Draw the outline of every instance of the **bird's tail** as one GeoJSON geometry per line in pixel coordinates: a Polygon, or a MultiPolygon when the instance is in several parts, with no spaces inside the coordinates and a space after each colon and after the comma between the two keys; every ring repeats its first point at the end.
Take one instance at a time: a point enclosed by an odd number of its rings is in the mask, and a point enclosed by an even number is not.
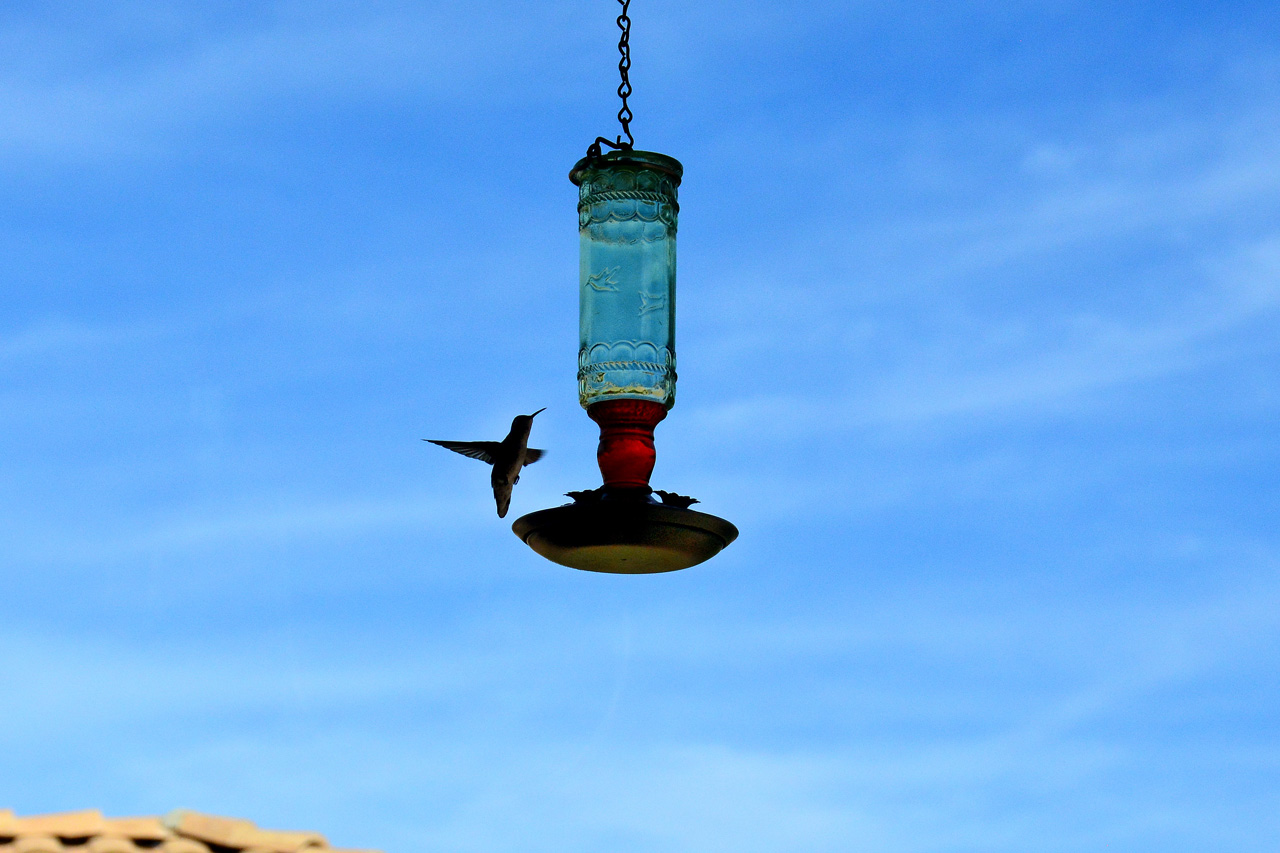
{"type": "Polygon", "coordinates": [[[497,509],[497,513],[500,518],[504,518],[508,511],[511,499],[512,493],[510,486],[494,486],[494,496],[497,509]]]}

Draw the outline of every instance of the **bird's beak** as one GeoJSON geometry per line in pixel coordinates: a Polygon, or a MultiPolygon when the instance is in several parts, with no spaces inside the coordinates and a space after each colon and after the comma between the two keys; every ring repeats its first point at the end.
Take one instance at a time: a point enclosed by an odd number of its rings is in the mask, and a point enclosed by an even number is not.
{"type": "Polygon", "coordinates": [[[543,408],[538,410],[533,413],[528,417],[532,418],[534,417],[538,414],[546,410],[546,407],[543,408]]]}

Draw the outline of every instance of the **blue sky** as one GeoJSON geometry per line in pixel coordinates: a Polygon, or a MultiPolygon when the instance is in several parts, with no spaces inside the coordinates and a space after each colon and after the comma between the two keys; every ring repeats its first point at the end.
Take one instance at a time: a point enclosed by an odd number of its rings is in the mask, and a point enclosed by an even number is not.
{"type": "Polygon", "coordinates": [[[116,815],[191,808],[326,833],[334,843],[399,851],[1274,851],[1280,842],[1280,435],[1280,13],[1272,2],[632,3],[636,144],[683,160],[679,288],[680,402],[659,429],[656,486],[695,495],[743,532],[715,561],[671,576],[619,577],[575,572],[539,560],[494,515],[484,468],[418,440],[500,437],[514,414],[542,408],[533,441],[551,452],[516,488],[513,518],[596,483],[594,426],[576,404],[576,194],[565,175],[597,133],[616,134],[613,2],[116,3],[61,8],[17,2],[0,9],[0,559],[6,617],[0,625],[0,805],[24,813],[95,807],[116,815]]]}

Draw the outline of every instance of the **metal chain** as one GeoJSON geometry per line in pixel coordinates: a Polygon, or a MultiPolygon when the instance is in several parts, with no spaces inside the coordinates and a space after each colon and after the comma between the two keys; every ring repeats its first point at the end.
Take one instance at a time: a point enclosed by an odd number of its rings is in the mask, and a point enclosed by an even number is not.
{"type": "MultiPolygon", "coordinates": [[[[632,87],[628,77],[631,64],[629,39],[630,35],[631,21],[627,13],[630,0],[619,0],[622,6],[621,12],[617,19],[617,23],[621,31],[619,46],[620,59],[618,65],[621,81],[617,91],[622,103],[617,117],[628,140],[626,147],[630,150],[635,144],[629,126],[633,116],[628,104],[628,98],[632,92],[632,87]]],[[[621,136],[617,140],[621,145],[621,136]]]]}
{"type": "Polygon", "coordinates": [[[632,93],[632,87],[628,77],[631,66],[631,61],[629,40],[631,21],[628,15],[629,0],[618,0],[622,7],[621,13],[616,20],[621,33],[618,46],[620,57],[618,65],[621,81],[617,91],[623,103],[618,113],[618,119],[627,138],[625,143],[620,134],[614,141],[600,136],[588,148],[587,159],[591,160],[600,157],[602,152],[602,144],[617,150],[632,150],[634,146],[634,138],[629,127],[633,115],[628,103],[628,98],[632,93]]]}

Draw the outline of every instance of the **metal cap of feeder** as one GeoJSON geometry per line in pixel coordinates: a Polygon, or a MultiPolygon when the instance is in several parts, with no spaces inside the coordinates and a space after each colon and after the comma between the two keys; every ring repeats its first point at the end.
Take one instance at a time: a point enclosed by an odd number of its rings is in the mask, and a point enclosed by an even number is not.
{"type": "Polygon", "coordinates": [[[668,155],[628,149],[587,156],[575,165],[569,177],[579,188],[580,272],[579,276],[580,338],[577,376],[580,402],[601,428],[597,457],[604,483],[601,489],[578,493],[573,504],[537,512],[518,518],[512,529],[539,554],[555,562],[584,570],[630,574],[674,571],[704,562],[732,542],[739,533],[732,524],[715,516],[653,499],[649,481],[656,459],[653,431],[675,402],[676,375],[675,332],[677,193],[684,169],[668,155]]]}

